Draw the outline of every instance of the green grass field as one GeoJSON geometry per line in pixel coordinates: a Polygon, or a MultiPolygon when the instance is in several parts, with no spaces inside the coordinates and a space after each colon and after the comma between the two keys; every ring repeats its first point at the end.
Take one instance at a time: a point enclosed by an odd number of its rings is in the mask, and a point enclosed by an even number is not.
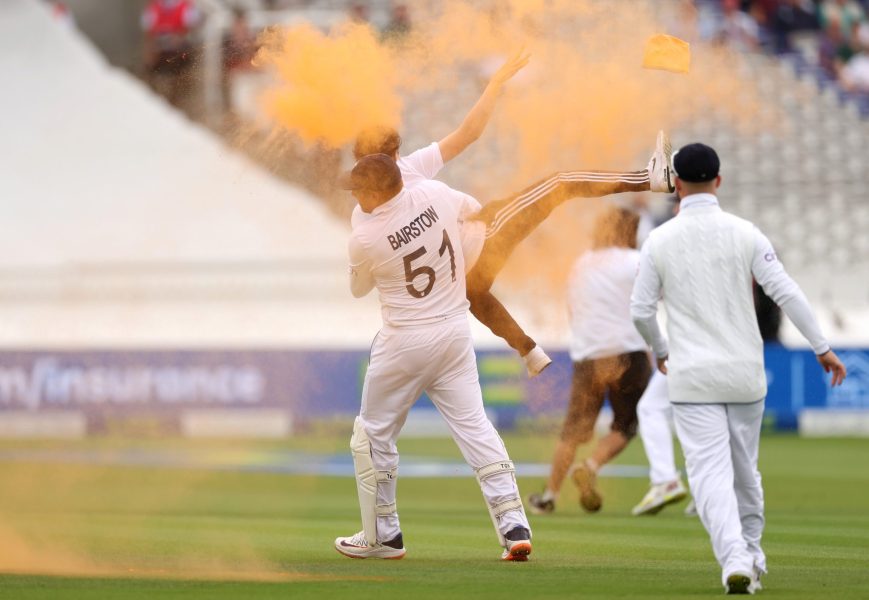
{"type": "MultiPolygon", "coordinates": [[[[348,446],[346,436],[306,436],[279,443],[116,441],[0,443],[0,482],[0,597],[17,599],[188,598],[477,598],[707,598],[722,594],[717,566],[700,522],[682,515],[682,505],[648,518],[631,518],[628,511],[647,489],[643,479],[603,479],[604,509],[594,516],[581,513],[573,488],[565,487],[556,515],[532,518],[535,550],[529,563],[500,563],[497,542],[474,478],[399,479],[399,506],[408,554],[403,561],[350,560],[337,554],[331,545],[335,536],[354,534],[360,527],[353,480],[346,477],[320,477],[197,468],[106,466],[33,460],[8,454],[13,451],[50,451],[62,458],[64,452],[86,450],[104,455],[134,450],[191,456],[220,454],[250,457],[275,448],[343,454],[348,446]]],[[[771,571],[764,581],[763,596],[787,598],[869,598],[869,440],[804,440],[787,436],[765,436],[760,454],[767,501],[765,546],[771,571]]],[[[507,436],[505,440],[515,461],[546,462],[554,442],[550,436],[507,436]]],[[[405,456],[459,459],[451,440],[403,440],[399,448],[405,456]]],[[[625,464],[645,464],[640,444],[634,444],[618,462],[625,464]]],[[[542,487],[542,478],[521,478],[523,494],[542,487]]]]}

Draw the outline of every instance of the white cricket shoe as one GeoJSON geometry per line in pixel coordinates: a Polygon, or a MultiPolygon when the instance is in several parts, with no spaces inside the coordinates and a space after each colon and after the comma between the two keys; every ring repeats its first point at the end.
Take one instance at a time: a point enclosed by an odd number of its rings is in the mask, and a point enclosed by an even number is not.
{"type": "Polygon", "coordinates": [[[530,531],[523,527],[515,527],[504,535],[506,545],[501,557],[501,561],[512,561],[523,562],[528,561],[528,557],[533,549],[530,540],[530,531]]]}
{"type": "Polygon", "coordinates": [[[403,545],[403,540],[401,532],[391,540],[386,542],[369,545],[364,534],[363,530],[354,535],[349,537],[340,537],[336,538],[334,545],[337,551],[346,556],[353,558],[370,558],[393,559],[402,559],[405,555],[406,551],[403,545]]]}
{"type": "Polygon", "coordinates": [[[749,585],[748,592],[749,594],[753,594],[763,589],[762,585],[760,580],[763,573],[760,569],[755,566],[753,569],[752,583],[749,585]]]}
{"type": "Polygon", "coordinates": [[[543,350],[539,345],[535,345],[526,355],[522,356],[524,362],[528,373],[528,376],[532,378],[538,375],[553,362],[551,359],[543,350]]]}
{"type": "Polygon", "coordinates": [[[682,500],[686,497],[688,492],[681,479],[677,479],[668,483],[655,485],[652,486],[640,502],[632,510],[632,515],[636,516],[645,515],[654,515],[661,511],[664,507],[682,500]]]}
{"type": "Polygon", "coordinates": [[[698,516],[698,513],[695,500],[693,498],[685,508],[684,513],[685,516],[694,517],[698,516]]]}
{"type": "Polygon", "coordinates": [[[650,180],[650,190],[653,192],[658,192],[673,193],[675,190],[674,179],[674,174],[672,166],[672,149],[670,141],[667,135],[661,130],[657,134],[655,151],[652,156],[648,164],[647,168],[650,180]]]}

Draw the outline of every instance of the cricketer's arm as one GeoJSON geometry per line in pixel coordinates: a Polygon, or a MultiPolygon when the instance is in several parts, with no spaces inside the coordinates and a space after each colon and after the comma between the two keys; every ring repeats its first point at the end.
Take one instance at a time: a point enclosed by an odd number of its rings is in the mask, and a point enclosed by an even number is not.
{"type": "Polygon", "coordinates": [[[458,155],[479,138],[490,120],[503,86],[508,81],[520,70],[528,64],[531,55],[522,48],[502,65],[492,77],[483,93],[457,129],[438,142],[439,147],[443,162],[447,163],[458,155]]]}

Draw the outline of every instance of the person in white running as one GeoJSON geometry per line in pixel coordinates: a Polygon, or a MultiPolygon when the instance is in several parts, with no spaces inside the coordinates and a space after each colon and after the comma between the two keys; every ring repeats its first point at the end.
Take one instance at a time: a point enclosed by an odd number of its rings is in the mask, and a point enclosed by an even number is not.
{"type": "Polygon", "coordinates": [[[752,276],[791,320],[809,342],[835,387],[847,376],[845,368],[824,337],[804,294],[784,269],[768,239],[751,223],[721,210],[716,194],[721,182],[719,157],[711,147],[696,142],[682,148],[672,156],[681,211],[675,218],[653,231],[641,250],[640,265],[630,304],[633,321],[656,355],[659,370],[666,374],[678,437],[685,455],[688,478],[700,519],[709,534],[727,594],[752,593],[760,588],[760,576],[767,572],[767,559],[761,547],[764,518],[762,485],[757,466],[760,431],[767,385],[763,357],[763,347],[752,298],[752,276]],[[669,344],[660,332],[656,316],[660,298],[666,307],[669,344]]]}
{"type": "Polygon", "coordinates": [[[612,407],[614,416],[610,432],[599,440],[589,456],[573,470],[573,479],[580,491],[580,504],[588,513],[600,510],[603,498],[596,488],[596,476],[599,469],[622,452],[637,432],[637,404],[650,377],[651,368],[646,344],[632,324],[629,306],[630,296],[639,261],[639,253],[636,249],[639,214],[612,205],[602,212],[595,223],[591,250],[581,255],[574,265],[568,284],[568,304],[570,311],[570,355],[573,362],[573,375],[569,408],[565,417],[560,439],[552,460],[549,479],[543,494],[532,494],[528,499],[529,508],[536,514],[553,513],[562,483],[574,460],[578,446],[591,440],[596,421],[607,396],[612,407]]]}
{"type": "Polygon", "coordinates": [[[434,180],[403,188],[401,172],[391,156],[377,154],[360,158],[344,182],[368,217],[353,228],[349,244],[351,293],[360,298],[377,287],[382,308],[383,326],[373,342],[363,388],[360,414],[355,420],[351,443],[363,528],[357,535],[336,538],[334,547],[344,555],[356,558],[401,558],[406,554],[396,506],[396,479],[399,460],[396,441],[412,405],[424,391],[444,417],[467,463],[474,468],[502,548],[501,560],[526,561],[531,551],[531,533],[516,483],[514,466],[498,433],[485,415],[467,313],[464,254],[460,241],[460,227],[464,217],[480,208],[475,199],[434,180]]]}
{"type": "MultiPolygon", "coordinates": [[[[632,510],[633,516],[658,514],[665,507],[683,500],[689,492],[676,469],[670,421],[672,412],[667,389],[667,380],[663,373],[656,370],[648,384],[637,406],[640,437],[650,466],[650,489],[642,499],[632,510]]],[[[686,509],[686,514],[695,514],[692,502],[686,509]]]]}

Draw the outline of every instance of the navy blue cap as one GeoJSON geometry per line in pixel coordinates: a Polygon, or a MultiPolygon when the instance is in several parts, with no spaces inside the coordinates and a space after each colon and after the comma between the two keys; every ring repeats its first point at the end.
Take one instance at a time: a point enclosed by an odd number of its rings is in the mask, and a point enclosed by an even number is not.
{"type": "Polygon", "coordinates": [[[720,160],[714,149],[702,143],[693,143],[682,147],[672,156],[673,167],[677,177],[683,181],[695,183],[707,182],[713,180],[718,176],[720,168],[720,160]]]}

